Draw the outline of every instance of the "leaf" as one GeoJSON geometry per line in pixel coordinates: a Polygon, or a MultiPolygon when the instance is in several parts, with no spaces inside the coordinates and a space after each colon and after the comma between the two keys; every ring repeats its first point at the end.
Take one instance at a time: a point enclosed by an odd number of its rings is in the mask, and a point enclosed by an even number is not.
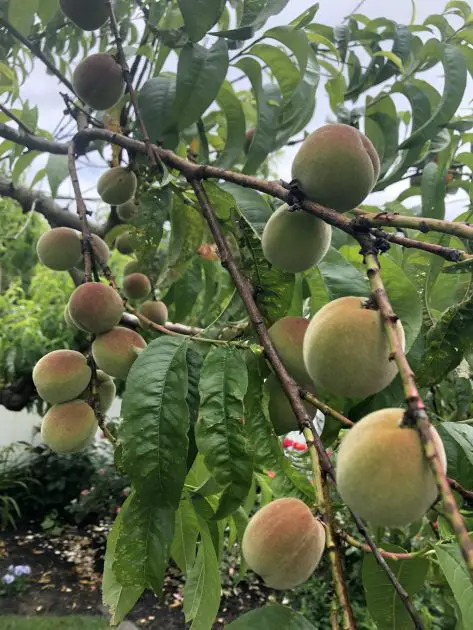
{"type": "Polygon", "coordinates": [[[230,82],[224,81],[217,96],[216,102],[222,110],[226,119],[226,132],[225,145],[223,151],[219,153],[215,164],[224,168],[230,168],[237,161],[243,150],[245,143],[245,135],[246,125],[244,112],[240,100],[234,91],[230,82]]]}
{"type": "Polygon", "coordinates": [[[230,630],[275,630],[275,628],[282,630],[315,630],[315,627],[304,617],[290,608],[277,604],[272,604],[245,614],[226,626],[230,630]]]}
{"type": "Polygon", "coordinates": [[[168,505],[147,499],[141,499],[136,492],[132,492],[121,509],[123,515],[121,527],[119,528],[115,551],[115,557],[112,567],[114,574],[121,585],[128,588],[142,588],[151,587],[156,594],[160,594],[163,587],[164,577],[169,557],[169,550],[173,537],[175,509],[168,505]]]}
{"type": "Polygon", "coordinates": [[[443,167],[441,170],[438,164],[431,160],[424,168],[421,181],[422,203],[422,216],[439,219],[443,219],[445,214],[445,186],[443,172],[443,167]]]}
{"type": "Polygon", "coordinates": [[[323,260],[318,266],[319,271],[328,293],[330,301],[345,296],[359,296],[366,297],[370,294],[369,284],[364,274],[359,271],[337,250],[331,247],[323,260]]]}
{"type": "Polygon", "coordinates": [[[453,422],[442,422],[436,427],[442,439],[447,456],[447,468],[450,476],[457,480],[459,483],[468,489],[473,489],[473,427],[466,424],[460,424],[453,422]]]}
{"type": "Polygon", "coordinates": [[[251,353],[247,353],[246,359],[248,372],[248,388],[244,400],[245,417],[247,434],[255,452],[255,461],[258,467],[274,472],[276,476],[274,480],[280,496],[292,496],[305,501],[313,501],[314,491],[306,476],[293,468],[290,462],[284,455],[278,438],[269,419],[267,411],[268,401],[263,389],[263,383],[262,362],[251,353]]]}
{"type": "Polygon", "coordinates": [[[46,170],[52,198],[56,198],[59,186],[69,175],[68,164],[68,160],[67,156],[50,154],[47,163],[46,170]]]}
{"type": "Polygon", "coordinates": [[[266,223],[272,214],[270,206],[263,195],[250,188],[245,188],[236,184],[225,182],[220,187],[225,191],[231,194],[241,214],[243,214],[247,222],[253,229],[258,236],[261,237],[266,223]]]}
{"type": "Polygon", "coordinates": [[[194,509],[187,498],[182,500],[176,513],[174,536],[171,547],[171,556],[183,573],[188,574],[192,569],[196,558],[197,540],[199,533],[199,527],[197,518],[194,509]]]}
{"type": "Polygon", "coordinates": [[[253,454],[244,427],[243,399],[248,385],[248,377],[245,363],[240,352],[229,347],[213,347],[206,356],[201,372],[199,388],[201,399],[199,418],[195,427],[196,442],[199,450],[204,456],[206,466],[224,490],[219,503],[215,518],[220,519],[231,513],[242,503],[248,492],[251,485],[253,469],[253,454]]]}
{"type": "Polygon", "coordinates": [[[377,51],[371,56],[376,57],[382,57],[386,58],[394,64],[398,69],[402,73],[404,73],[404,66],[399,56],[395,54],[391,51],[377,51]]]}
{"type": "Polygon", "coordinates": [[[45,24],[52,20],[59,8],[59,0],[39,0],[38,14],[42,22],[45,24]]]}
{"type": "Polygon", "coordinates": [[[186,30],[193,42],[198,42],[218,21],[225,5],[225,0],[178,0],[178,5],[183,17],[186,30]]]}
{"type": "Polygon", "coordinates": [[[261,313],[269,326],[286,314],[291,306],[295,280],[294,274],[284,272],[270,265],[263,255],[260,239],[255,234],[253,230],[247,222],[246,217],[238,222],[240,234],[240,251],[242,260],[241,269],[250,281],[255,292],[255,301],[261,313]]]}
{"type": "Polygon", "coordinates": [[[220,567],[208,525],[204,519],[197,514],[201,540],[194,565],[188,574],[184,589],[184,612],[187,623],[192,620],[191,630],[207,630],[212,627],[219,608],[221,595],[220,576],[220,567]]]}
{"type": "Polygon", "coordinates": [[[137,586],[125,587],[118,581],[112,567],[115,560],[117,543],[120,529],[122,525],[123,516],[131,499],[131,495],[125,502],[117,516],[107,537],[106,549],[102,582],[102,593],[103,603],[109,610],[111,617],[111,625],[118,625],[132,609],[144,590],[144,586],[137,586]]]}
{"type": "Polygon", "coordinates": [[[171,228],[171,235],[168,252],[169,258],[169,265],[173,270],[183,270],[187,264],[195,254],[202,241],[204,230],[204,221],[201,215],[193,206],[186,204],[180,196],[175,193],[173,200],[170,216],[171,228]]]}
{"type": "Polygon", "coordinates": [[[452,591],[461,613],[461,618],[462,624],[465,629],[473,627],[473,588],[469,574],[463,559],[458,545],[451,543],[446,544],[439,544],[434,547],[442,570],[452,591]]]}
{"type": "Polygon", "coordinates": [[[289,58],[286,52],[282,50],[278,47],[267,44],[255,44],[247,53],[259,57],[270,70],[278,82],[283,98],[286,100],[290,99],[294,91],[300,83],[300,74],[295,64],[289,58]]]}
{"type": "Polygon", "coordinates": [[[274,148],[274,134],[277,127],[280,113],[280,105],[281,95],[279,89],[274,85],[263,86],[263,77],[261,67],[255,60],[248,58],[243,58],[234,65],[247,75],[251,83],[257,106],[258,115],[256,128],[247,156],[246,161],[243,168],[243,172],[247,174],[254,174],[265,160],[268,155],[274,148]]]}
{"type": "Polygon", "coordinates": [[[175,101],[173,106],[175,123],[179,129],[184,129],[200,118],[215,99],[225,79],[228,67],[228,49],[225,40],[219,39],[209,50],[198,44],[186,44],[182,50],[179,57],[175,101]]]}
{"type": "MultiPolygon", "coordinates": [[[[402,601],[383,570],[377,563],[373,555],[369,553],[364,555],[362,570],[362,578],[368,609],[379,630],[407,630],[414,627],[402,601]]],[[[407,560],[386,560],[398,580],[410,596],[418,592],[424,585],[429,565],[428,560],[423,558],[414,558],[407,560]]],[[[382,547],[388,551],[405,552],[403,548],[384,542],[382,547]]]]}
{"type": "Polygon", "coordinates": [[[418,382],[423,386],[427,387],[440,382],[449,372],[459,365],[463,357],[465,350],[471,348],[473,336],[473,293],[470,289],[465,297],[461,302],[454,304],[444,311],[436,323],[427,333],[424,352],[417,374],[418,382]]]}
{"type": "Polygon", "coordinates": [[[268,19],[268,18],[281,12],[290,0],[244,0],[242,17],[239,26],[241,27],[248,26],[252,26],[255,30],[262,27],[268,19]]]}
{"type": "Polygon", "coordinates": [[[400,145],[399,149],[406,149],[421,144],[434,135],[435,135],[437,128],[449,122],[457,110],[461,103],[466,86],[467,72],[466,62],[462,53],[458,48],[450,44],[446,44],[442,46],[442,61],[444,68],[444,81],[443,94],[440,102],[437,107],[428,120],[407,139],[400,145]]]}
{"type": "Polygon", "coordinates": [[[188,445],[189,413],[186,401],[188,386],[186,355],[188,339],[184,337],[174,337],[164,336],[151,342],[138,357],[131,368],[123,397],[122,410],[122,421],[118,430],[119,441],[123,445],[122,464],[132,480],[137,492],[153,504],[170,505],[177,509],[186,473],[186,462],[188,445]]]}
{"type": "Polygon", "coordinates": [[[161,76],[149,79],[143,86],[139,92],[138,97],[138,102],[143,120],[151,140],[162,144],[164,148],[174,148],[178,142],[178,135],[174,123],[174,104],[176,89],[176,80],[174,76],[161,76]]]}
{"type": "Polygon", "coordinates": [[[278,26],[265,32],[265,37],[275,39],[286,46],[294,55],[298,63],[299,68],[300,80],[304,77],[307,65],[310,48],[309,42],[307,36],[304,31],[290,26],[278,26]]]}
{"type": "Polygon", "coordinates": [[[30,33],[35,14],[38,10],[39,4],[39,0],[21,0],[19,3],[18,0],[9,0],[8,7],[8,21],[14,27],[23,35],[27,37],[30,33]]]}

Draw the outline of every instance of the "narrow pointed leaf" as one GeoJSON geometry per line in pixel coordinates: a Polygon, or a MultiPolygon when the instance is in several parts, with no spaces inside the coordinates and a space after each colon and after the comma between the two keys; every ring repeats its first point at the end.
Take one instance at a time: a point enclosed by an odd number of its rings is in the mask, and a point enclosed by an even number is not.
{"type": "Polygon", "coordinates": [[[183,17],[186,29],[192,41],[198,42],[218,21],[225,5],[225,0],[178,0],[178,5],[183,17]]]}
{"type": "Polygon", "coordinates": [[[230,630],[272,630],[279,628],[286,630],[315,630],[315,627],[307,619],[297,612],[288,607],[277,604],[272,604],[245,614],[236,620],[226,626],[230,630]]]}
{"type": "Polygon", "coordinates": [[[200,381],[200,389],[201,403],[199,417],[195,427],[196,442],[199,450],[204,456],[206,466],[220,485],[224,489],[215,518],[222,518],[237,509],[247,495],[251,485],[253,469],[253,456],[248,438],[245,434],[243,400],[248,384],[248,378],[245,362],[240,352],[231,348],[223,347],[214,347],[209,352],[202,367],[200,381]]]}
{"type": "Polygon", "coordinates": [[[463,628],[467,629],[473,627],[473,585],[459,548],[456,544],[449,543],[436,545],[435,550],[442,570],[452,591],[458,606],[461,612],[461,619],[463,628]]]}

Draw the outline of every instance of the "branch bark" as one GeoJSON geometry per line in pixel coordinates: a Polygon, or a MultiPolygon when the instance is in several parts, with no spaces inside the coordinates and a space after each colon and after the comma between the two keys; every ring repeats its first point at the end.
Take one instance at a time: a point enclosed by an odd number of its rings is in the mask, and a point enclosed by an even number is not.
{"type": "Polygon", "coordinates": [[[388,338],[393,358],[397,364],[402,382],[407,405],[407,410],[403,421],[405,425],[417,428],[421,439],[425,455],[433,473],[447,518],[457,538],[459,546],[467,566],[472,583],[473,581],[473,543],[468,534],[465,524],[457,506],[441,462],[432,434],[432,426],[428,419],[424,403],[417,388],[414,374],[406,358],[397,330],[396,323],[398,319],[392,308],[381,277],[377,253],[370,236],[366,234],[359,234],[358,239],[362,249],[372,292],[372,296],[378,307],[382,317],[386,334],[388,338]]]}
{"type": "MultiPolygon", "coordinates": [[[[51,226],[61,226],[70,227],[80,231],[82,228],[80,220],[78,216],[63,209],[50,197],[41,192],[35,191],[22,186],[16,186],[8,179],[0,174],[0,197],[7,197],[13,199],[19,203],[25,213],[31,211],[34,203],[34,210],[40,214],[42,214],[51,226]]],[[[103,228],[95,223],[90,223],[91,231],[96,234],[102,236],[103,234],[103,228]]]]}

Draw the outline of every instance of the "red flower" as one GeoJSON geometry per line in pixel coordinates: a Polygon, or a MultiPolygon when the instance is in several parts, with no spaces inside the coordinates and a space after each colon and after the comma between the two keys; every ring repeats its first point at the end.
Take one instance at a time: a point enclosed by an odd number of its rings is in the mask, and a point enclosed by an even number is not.
{"type": "Polygon", "coordinates": [[[287,438],[285,438],[282,443],[283,448],[286,448],[293,447],[295,443],[291,439],[287,438]]]}

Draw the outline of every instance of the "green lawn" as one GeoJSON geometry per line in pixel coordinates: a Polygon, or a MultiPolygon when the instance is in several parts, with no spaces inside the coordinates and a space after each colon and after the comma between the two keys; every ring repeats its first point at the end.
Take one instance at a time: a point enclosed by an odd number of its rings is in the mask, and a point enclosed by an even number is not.
{"type": "Polygon", "coordinates": [[[9,616],[0,616],[0,626],[1,630],[105,630],[110,627],[107,622],[103,617],[89,616],[50,617],[35,616],[35,617],[9,616]]]}

